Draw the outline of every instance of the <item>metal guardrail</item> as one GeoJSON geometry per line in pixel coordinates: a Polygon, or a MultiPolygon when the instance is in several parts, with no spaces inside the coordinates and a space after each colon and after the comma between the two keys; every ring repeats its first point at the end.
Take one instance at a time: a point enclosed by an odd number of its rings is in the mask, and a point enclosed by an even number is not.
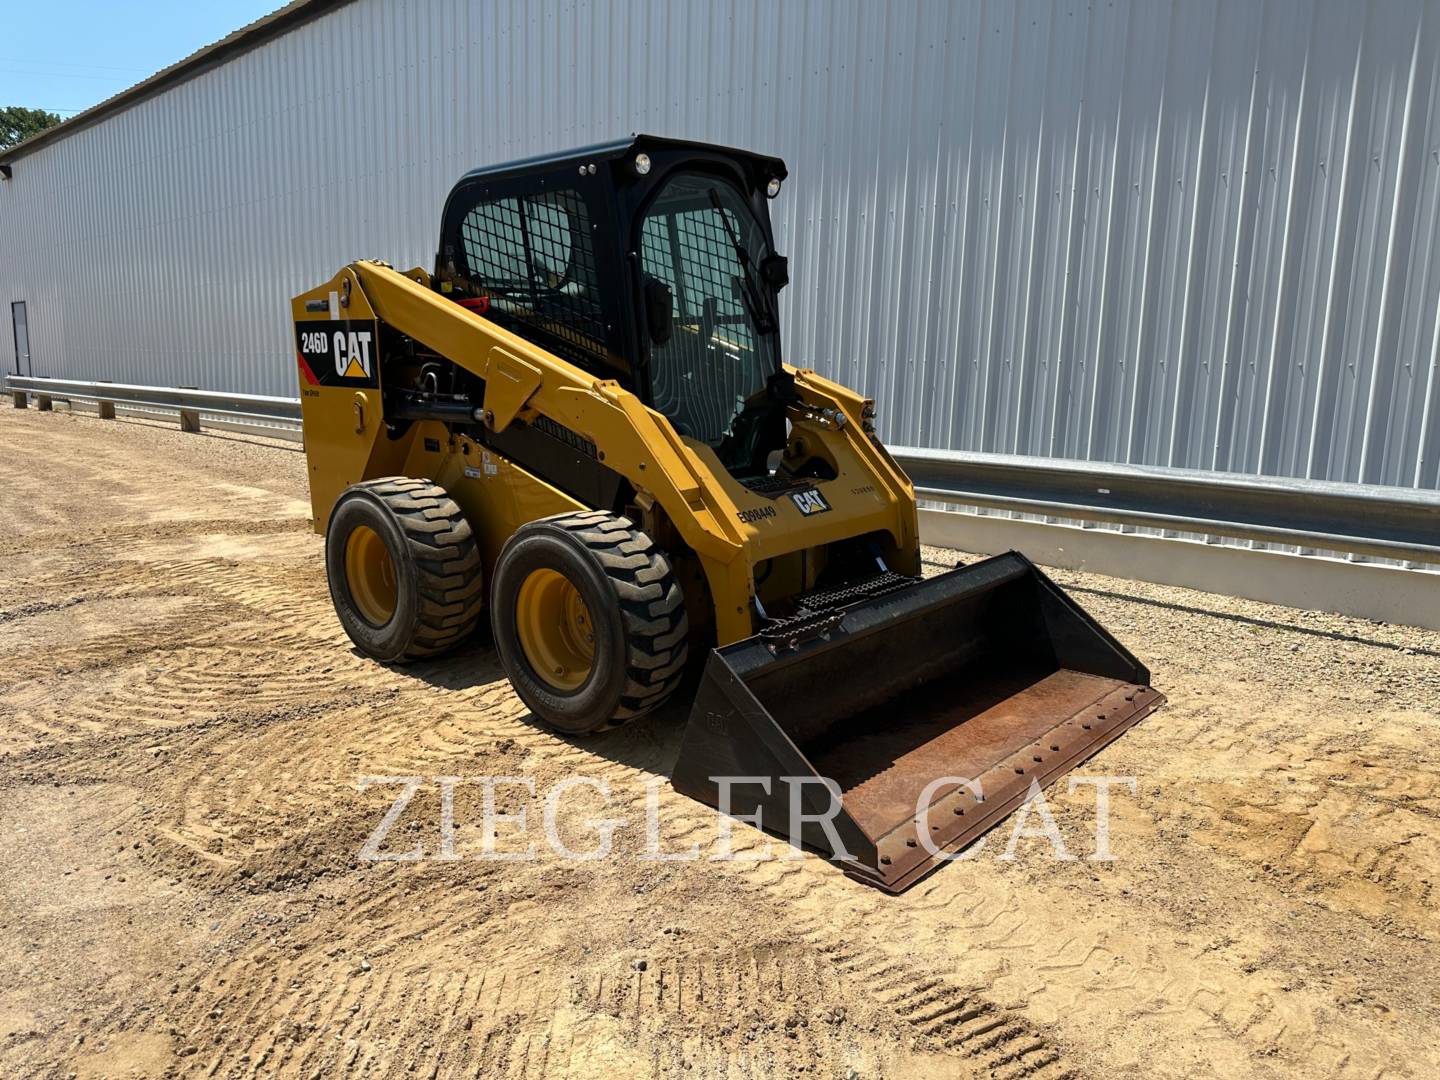
{"type": "Polygon", "coordinates": [[[1440,563],[1440,491],[1156,467],[1068,461],[1030,457],[893,447],[889,450],[911,478],[919,497],[955,504],[1063,518],[1235,538],[1401,560],[1440,563]]]}
{"type": "Polygon", "coordinates": [[[150,409],[202,414],[262,422],[299,430],[300,410],[298,399],[190,389],[9,375],[6,381],[7,391],[35,396],[43,406],[46,399],[77,400],[150,409]]]}
{"type": "MultiPolygon", "coordinates": [[[[1249,540],[1408,561],[1440,563],[1440,492],[1414,489],[1128,465],[1079,462],[1031,457],[892,447],[890,452],[911,477],[919,497],[947,503],[1061,518],[1249,540]]],[[[111,406],[119,405],[179,412],[183,426],[197,430],[199,414],[266,423],[294,431],[299,430],[299,400],[209,391],[8,375],[7,390],[21,397],[77,399],[111,406]]]]}

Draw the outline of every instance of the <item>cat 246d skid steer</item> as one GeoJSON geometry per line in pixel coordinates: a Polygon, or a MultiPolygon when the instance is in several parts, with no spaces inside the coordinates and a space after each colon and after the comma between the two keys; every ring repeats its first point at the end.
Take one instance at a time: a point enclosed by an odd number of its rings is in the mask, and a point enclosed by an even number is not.
{"type": "Polygon", "coordinates": [[[776,298],[788,281],[786,258],[775,252],[768,209],[787,174],[780,159],[708,145],[645,136],[468,173],[447,197],[433,272],[359,260],[292,302],[314,523],[325,534],[328,581],[340,622],[361,651],[386,663],[434,656],[464,640],[487,615],[499,657],[518,695],[537,720],[564,734],[591,733],[651,712],[683,684],[695,699],[671,779],[678,790],[832,857],[849,873],[891,891],[905,887],[1020,805],[1032,786],[1062,775],[1160,704],[1145,667],[1020,554],[1008,553],[922,580],[914,490],[876,435],[872,400],[782,359],[776,298]]]}

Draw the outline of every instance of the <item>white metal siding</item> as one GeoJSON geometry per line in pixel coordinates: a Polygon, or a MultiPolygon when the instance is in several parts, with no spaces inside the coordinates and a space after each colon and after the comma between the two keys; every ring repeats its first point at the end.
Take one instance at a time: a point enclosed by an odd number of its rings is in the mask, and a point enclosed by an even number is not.
{"type": "MultiPolygon", "coordinates": [[[[793,176],[774,208],[795,281],[784,297],[789,357],[877,395],[884,435],[898,443],[1419,485],[1440,486],[1440,4],[1433,0],[1183,0],[1133,3],[582,0],[360,0],[20,161],[0,192],[0,301],[28,301],[35,373],[295,394],[287,299],[357,256],[429,266],[445,191],[466,168],[642,131],[729,143],[783,155],[793,176]]],[[[8,370],[14,349],[6,326],[0,350],[8,370]]]]}

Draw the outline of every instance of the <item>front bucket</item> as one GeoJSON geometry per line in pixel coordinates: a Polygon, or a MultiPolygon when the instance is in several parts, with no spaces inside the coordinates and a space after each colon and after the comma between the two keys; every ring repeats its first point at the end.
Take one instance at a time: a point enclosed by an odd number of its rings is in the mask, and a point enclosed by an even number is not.
{"type": "Polygon", "coordinates": [[[739,815],[756,815],[765,830],[838,858],[846,872],[889,891],[903,890],[1023,803],[1034,780],[1043,787],[1100,749],[1165,701],[1149,684],[1149,671],[1023,556],[1011,552],[857,603],[790,634],[761,634],[711,652],[672,778],[675,789],[710,805],[739,815]]]}

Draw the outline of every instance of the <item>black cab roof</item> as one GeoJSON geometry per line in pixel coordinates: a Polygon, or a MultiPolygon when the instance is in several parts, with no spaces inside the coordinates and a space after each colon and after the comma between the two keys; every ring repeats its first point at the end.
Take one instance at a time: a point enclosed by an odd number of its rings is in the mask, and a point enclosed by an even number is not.
{"type": "Polygon", "coordinates": [[[533,172],[548,171],[573,166],[577,169],[584,165],[616,160],[644,151],[684,151],[721,154],[741,162],[749,170],[768,178],[786,179],[787,173],[783,160],[745,150],[688,140],[682,140],[644,134],[635,134],[627,138],[480,167],[466,172],[460,181],[501,179],[533,172]]]}

